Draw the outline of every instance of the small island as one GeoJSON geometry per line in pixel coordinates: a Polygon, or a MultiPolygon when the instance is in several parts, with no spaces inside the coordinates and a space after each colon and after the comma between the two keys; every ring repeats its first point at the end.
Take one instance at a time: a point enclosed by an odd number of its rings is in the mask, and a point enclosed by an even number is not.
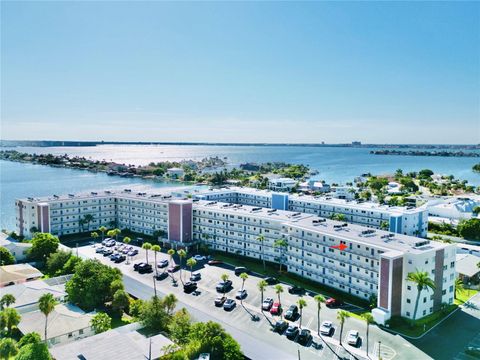
{"type": "Polygon", "coordinates": [[[478,164],[475,164],[472,168],[473,171],[476,172],[480,173],[480,163],[476,163],[478,164]]]}
{"type": "Polygon", "coordinates": [[[381,150],[374,150],[370,151],[370,154],[379,155],[386,155],[409,156],[426,156],[447,157],[480,157],[480,153],[476,152],[452,151],[432,151],[410,150],[404,150],[385,149],[381,150]]]}

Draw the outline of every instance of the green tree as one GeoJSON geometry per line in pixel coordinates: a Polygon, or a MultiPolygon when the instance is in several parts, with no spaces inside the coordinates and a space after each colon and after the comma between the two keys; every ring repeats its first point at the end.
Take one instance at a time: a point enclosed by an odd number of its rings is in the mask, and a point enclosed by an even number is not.
{"type": "Polygon", "coordinates": [[[306,299],[300,298],[297,302],[300,312],[300,317],[299,326],[300,330],[301,328],[303,317],[303,307],[304,309],[307,305],[306,299]]]}
{"type": "Polygon", "coordinates": [[[32,247],[30,248],[29,255],[32,259],[41,261],[45,261],[49,255],[56,252],[59,245],[59,238],[48,233],[35,233],[32,242],[32,247]]]}
{"type": "Polygon", "coordinates": [[[369,326],[375,322],[371,313],[363,313],[362,316],[366,323],[366,341],[367,339],[366,346],[366,352],[368,358],[369,346],[369,326]]]}
{"type": "Polygon", "coordinates": [[[478,215],[480,212],[480,206],[475,206],[472,211],[475,215],[478,215]]]}
{"type": "MultiPolygon", "coordinates": [[[[144,249],[146,253],[146,262],[148,265],[148,249],[149,251],[152,247],[152,244],[148,242],[145,242],[144,244],[143,242],[142,249],[144,249]]],[[[156,267],[156,264],[155,265],[156,267]]]]}
{"type": "Polygon", "coordinates": [[[163,303],[157,296],[153,296],[151,300],[145,301],[140,315],[140,320],[144,326],[152,331],[157,332],[166,330],[169,318],[169,316],[166,311],[163,303]]]}
{"type": "Polygon", "coordinates": [[[18,353],[18,349],[16,341],[10,338],[5,338],[0,340],[0,359],[4,359],[7,360],[14,356],[18,353]]]}
{"type": "MultiPolygon", "coordinates": [[[[224,273],[221,276],[221,280],[224,282],[226,282],[229,278],[228,274],[224,273]]],[[[226,291],[226,287],[223,287],[223,294],[225,297],[226,291]]]]}
{"type": "Polygon", "coordinates": [[[169,333],[172,340],[176,343],[180,345],[185,345],[189,340],[189,335],[192,323],[190,315],[186,309],[182,307],[182,309],[176,312],[173,316],[168,326],[169,333]]]}
{"type": "Polygon", "coordinates": [[[144,302],[142,299],[134,299],[136,300],[131,299],[129,307],[129,315],[136,319],[138,319],[140,316],[144,302]]]}
{"type": "Polygon", "coordinates": [[[56,301],[52,293],[45,293],[40,297],[39,302],[39,308],[41,312],[45,315],[45,322],[44,337],[45,343],[47,342],[47,338],[48,318],[49,314],[54,310],[56,303],[56,301]]]}
{"type": "Polygon", "coordinates": [[[263,312],[263,306],[264,297],[264,293],[268,285],[268,283],[264,280],[260,280],[257,285],[258,290],[261,292],[261,311],[263,312]]]}
{"type": "MultiPolygon", "coordinates": [[[[175,254],[175,250],[173,249],[169,249],[167,252],[167,253],[169,256],[169,265],[171,268],[173,261],[173,255],[175,254]]],[[[174,278],[174,276],[172,272],[171,276],[173,280],[174,278]]]]}
{"type": "Polygon", "coordinates": [[[429,276],[428,272],[424,271],[417,270],[408,274],[406,280],[415,283],[417,288],[417,295],[414,310],[413,319],[415,320],[421,293],[423,289],[428,289],[435,290],[435,284],[433,280],[429,276]]]}
{"type": "Polygon", "coordinates": [[[458,226],[458,231],[461,236],[466,239],[473,240],[480,240],[480,219],[478,218],[471,218],[473,219],[465,220],[461,221],[458,226]]]}
{"type": "Polygon", "coordinates": [[[15,358],[15,360],[50,360],[52,359],[49,353],[47,345],[44,343],[34,343],[32,344],[28,344],[20,348],[19,352],[15,358]]]}
{"type": "Polygon", "coordinates": [[[162,301],[168,315],[170,316],[173,312],[176,306],[177,306],[178,300],[174,294],[170,293],[165,296],[162,301]]]}
{"type": "Polygon", "coordinates": [[[69,297],[70,302],[76,304],[86,311],[90,311],[98,307],[102,307],[106,302],[112,300],[111,285],[113,281],[122,279],[122,274],[119,269],[110,267],[102,264],[97,260],[88,259],[81,262],[76,266],[74,276],[67,282],[65,287],[69,297]]]}
{"type": "MultiPolygon", "coordinates": [[[[130,237],[129,237],[124,237],[123,240],[124,243],[128,245],[129,243],[130,245],[131,239],[130,237]]],[[[126,264],[129,264],[129,259],[130,257],[127,253],[127,259],[126,264]]]]}
{"type": "Polygon", "coordinates": [[[188,259],[186,263],[189,268],[190,266],[190,273],[192,277],[193,271],[193,267],[195,267],[197,263],[197,261],[192,257],[188,259]]]}
{"type": "Polygon", "coordinates": [[[112,308],[116,311],[117,311],[120,316],[121,317],[125,311],[128,311],[129,304],[130,302],[130,298],[126,291],[124,290],[118,290],[114,293],[112,303],[112,308]]]}
{"type": "Polygon", "coordinates": [[[314,300],[317,304],[317,333],[319,337],[320,335],[320,313],[322,304],[324,304],[326,300],[322,295],[319,294],[314,296],[314,300]]]}
{"type": "Polygon", "coordinates": [[[64,265],[62,270],[61,273],[62,275],[66,275],[73,274],[77,265],[82,262],[82,258],[78,257],[79,256],[72,255],[67,261],[64,265]]]}
{"type": "Polygon", "coordinates": [[[52,276],[58,276],[63,274],[63,268],[66,263],[70,258],[72,256],[72,252],[70,251],[59,250],[49,255],[46,262],[47,273],[52,276]]]}
{"type": "Polygon", "coordinates": [[[9,265],[10,265],[15,263],[15,259],[14,257],[8,249],[4,247],[0,247],[0,266],[9,265]]]}
{"type": "Polygon", "coordinates": [[[186,256],[187,254],[185,250],[181,249],[177,251],[178,257],[179,255],[180,267],[180,271],[179,276],[182,283],[183,284],[182,270],[183,264],[182,265],[183,260],[186,256]]]}
{"type": "Polygon", "coordinates": [[[157,253],[161,251],[161,247],[158,245],[153,245],[151,248],[151,249],[154,253],[154,264],[156,275],[158,276],[157,256],[157,253]]]}
{"type": "Polygon", "coordinates": [[[0,300],[0,310],[2,310],[5,308],[3,307],[8,307],[13,304],[15,303],[16,299],[13,294],[8,293],[4,295],[3,295],[0,300]]]}
{"type": "Polygon", "coordinates": [[[15,325],[15,327],[20,323],[21,317],[20,315],[16,309],[7,307],[3,309],[0,313],[0,322],[2,326],[1,327],[2,329],[6,327],[7,328],[7,332],[10,336],[12,334],[12,330],[15,325]]]}
{"type": "Polygon", "coordinates": [[[274,246],[274,247],[279,248],[280,252],[280,257],[279,264],[280,264],[279,268],[279,272],[283,271],[282,270],[282,266],[284,259],[285,253],[288,247],[288,242],[284,239],[279,239],[275,241],[274,246]]]}
{"type": "Polygon", "coordinates": [[[455,281],[455,287],[454,298],[457,299],[457,294],[459,294],[465,291],[465,287],[463,282],[458,276],[455,281]]]}
{"type": "Polygon", "coordinates": [[[423,169],[418,172],[418,177],[421,179],[431,179],[431,176],[434,174],[432,170],[428,169],[423,169]]]}
{"type": "Polygon", "coordinates": [[[257,241],[259,241],[261,245],[260,244],[261,248],[262,255],[263,269],[265,273],[266,267],[264,255],[264,247],[265,237],[264,235],[260,235],[257,237],[257,241]]]}
{"type": "Polygon", "coordinates": [[[339,320],[340,324],[340,341],[339,339],[340,347],[342,344],[343,329],[345,321],[345,320],[350,317],[349,313],[348,312],[343,310],[339,310],[337,314],[337,320],[339,320]]]}
{"type": "Polygon", "coordinates": [[[91,230],[90,229],[90,223],[94,220],[94,216],[91,214],[85,214],[83,218],[83,223],[86,224],[87,224],[87,231],[91,230]]]}
{"type": "Polygon", "coordinates": [[[97,232],[91,232],[91,236],[94,242],[98,239],[99,235],[97,232]]]}
{"type": "Polygon", "coordinates": [[[91,320],[91,325],[95,333],[96,334],[97,334],[110,330],[112,321],[111,317],[107,314],[103,312],[97,312],[99,313],[95,314],[91,320]]]}
{"type": "Polygon", "coordinates": [[[26,334],[20,339],[20,340],[18,343],[18,347],[20,347],[20,348],[28,344],[32,344],[41,343],[42,341],[40,335],[36,332],[31,332],[26,334]]]}
{"type": "Polygon", "coordinates": [[[280,294],[284,292],[284,290],[282,286],[283,285],[278,284],[277,285],[276,284],[274,288],[276,295],[277,293],[278,299],[278,301],[281,305],[281,299],[280,294]]]}
{"type": "Polygon", "coordinates": [[[105,226],[101,226],[98,230],[101,232],[102,236],[102,241],[104,240],[104,236],[106,231],[107,231],[107,228],[105,226]]]}
{"type": "Polygon", "coordinates": [[[189,336],[189,342],[184,350],[186,358],[195,359],[202,353],[209,353],[211,359],[240,360],[244,359],[240,346],[219,324],[211,321],[204,323],[201,322],[192,324],[189,336]]]}

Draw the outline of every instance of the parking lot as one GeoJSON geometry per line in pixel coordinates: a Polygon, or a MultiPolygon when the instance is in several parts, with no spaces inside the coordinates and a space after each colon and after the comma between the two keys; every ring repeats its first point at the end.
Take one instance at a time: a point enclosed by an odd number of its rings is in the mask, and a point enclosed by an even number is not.
{"type": "MultiPolygon", "coordinates": [[[[298,358],[298,352],[303,359],[313,358],[330,359],[366,359],[366,326],[364,322],[352,317],[347,319],[344,326],[342,346],[339,345],[340,327],[336,318],[338,309],[331,309],[322,304],[321,321],[329,320],[334,323],[335,331],[331,337],[325,336],[321,338],[317,336],[317,306],[312,295],[302,295],[308,305],[303,309],[302,327],[310,330],[314,338],[305,347],[272,331],[272,327],[280,317],[271,315],[268,311],[261,312],[261,294],[256,285],[261,279],[260,275],[251,274],[244,284],[248,295],[243,301],[236,300],[236,307],[230,312],[214,305],[215,298],[220,294],[215,289],[223,274],[227,274],[233,285],[225,295],[229,298],[235,298],[235,293],[242,287],[242,279],[234,274],[234,267],[224,264],[212,266],[201,260],[192,270],[201,274],[197,291],[186,295],[179,279],[181,273],[184,281],[188,281],[191,272],[187,268],[172,274],[178,281],[178,287],[173,286],[170,276],[155,283],[160,295],[174,292],[179,300],[179,306],[184,306],[199,320],[211,319],[224,325],[241,344],[246,354],[252,338],[261,340],[270,351],[278,351],[277,358],[298,358]],[[349,330],[359,330],[361,340],[356,348],[346,344],[346,339],[349,330]],[[259,321],[252,320],[252,315],[258,315],[259,321]]],[[[137,248],[140,252],[128,261],[117,264],[100,254],[95,253],[95,248],[91,246],[79,247],[79,254],[84,257],[100,259],[103,263],[120,268],[125,276],[127,289],[133,293],[136,287],[142,284],[152,288],[150,297],[153,293],[153,276],[155,272],[148,274],[139,274],[133,270],[133,264],[145,260],[145,251],[137,248]]],[[[400,356],[395,350],[404,339],[384,332],[372,325],[370,329],[369,355],[372,360],[378,357],[378,341],[382,341],[380,349],[382,358],[386,360],[397,358],[411,359],[413,353],[416,359],[430,358],[413,347],[405,345],[405,356],[400,356]]],[[[285,312],[291,304],[296,304],[301,295],[288,294],[288,284],[282,284],[284,291],[280,296],[282,306],[285,312]]],[[[264,298],[271,297],[276,301],[279,300],[272,284],[264,291],[264,298]]],[[[166,253],[157,253],[157,262],[170,258],[166,253]]],[[[153,251],[148,251],[149,263],[153,265],[154,257],[153,251]]],[[[355,310],[354,305],[345,304],[344,309],[355,310]]],[[[157,270],[163,272],[166,268],[157,270]]],[[[299,324],[298,318],[294,323],[299,324]]]]}

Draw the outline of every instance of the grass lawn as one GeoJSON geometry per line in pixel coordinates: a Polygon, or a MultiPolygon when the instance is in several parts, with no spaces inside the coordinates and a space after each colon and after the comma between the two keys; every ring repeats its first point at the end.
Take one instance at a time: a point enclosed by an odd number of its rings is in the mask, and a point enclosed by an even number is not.
{"type": "Polygon", "coordinates": [[[368,307],[368,302],[351,295],[304,278],[295,274],[285,272],[284,270],[280,273],[278,264],[266,262],[266,267],[264,272],[263,268],[263,264],[261,260],[246,257],[234,254],[219,252],[215,252],[214,258],[236,266],[243,266],[254,272],[275,277],[281,281],[299,286],[311,291],[327,296],[336,298],[340,298],[349,303],[362,307],[368,307]]]}
{"type": "Polygon", "coordinates": [[[478,293],[478,290],[469,289],[465,289],[464,291],[459,292],[456,294],[456,298],[454,301],[455,304],[459,305],[463,304],[469,300],[470,298],[478,293]]]}

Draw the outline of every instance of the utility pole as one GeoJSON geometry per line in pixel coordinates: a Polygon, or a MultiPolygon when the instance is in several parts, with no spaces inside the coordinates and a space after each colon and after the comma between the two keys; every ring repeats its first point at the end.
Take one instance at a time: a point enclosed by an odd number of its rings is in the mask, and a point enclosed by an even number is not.
{"type": "Polygon", "coordinates": [[[381,358],[381,341],[379,341],[378,356],[378,360],[382,359],[381,358]]]}
{"type": "Polygon", "coordinates": [[[154,293],[155,297],[157,296],[156,283],[155,275],[152,276],[154,287],[154,293]]]}

